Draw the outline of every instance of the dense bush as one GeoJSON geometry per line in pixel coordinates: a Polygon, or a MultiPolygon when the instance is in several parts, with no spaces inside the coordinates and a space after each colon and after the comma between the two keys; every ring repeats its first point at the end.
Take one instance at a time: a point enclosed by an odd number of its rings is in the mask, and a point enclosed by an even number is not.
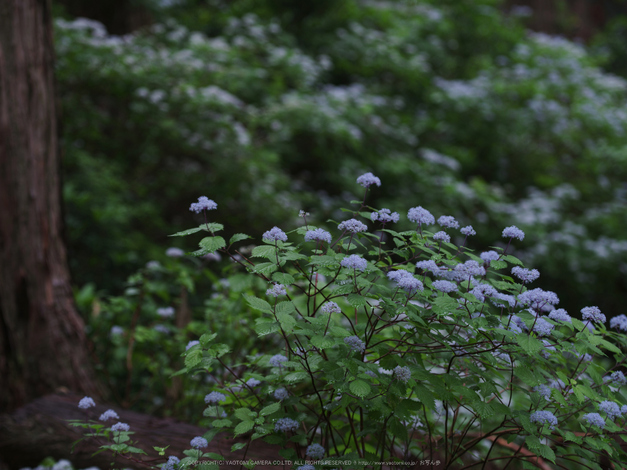
{"type": "MultiPolygon", "coordinates": [[[[465,243],[477,234],[472,226],[461,227],[453,216],[435,217],[421,206],[410,208],[406,218],[393,211],[366,206],[368,191],[382,184],[380,179],[368,172],[357,179],[365,194],[329,231],[310,224],[303,212],[303,224],[287,232],[276,226],[263,233],[263,242],[244,257],[235,248],[250,237],[237,233],[227,241],[220,234],[224,228],[212,218],[215,202],[202,196],[190,209],[204,215],[205,222],[175,236],[203,236],[194,255],[200,257],[222,253],[247,271],[233,276],[214,297],[204,333],[186,345],[182,372],[201,379],[206,407],[201,422],[209,431],[192,439],[184,456],[164,456],[168,470],[223,459],[223,455],[202,451],[219,432],[227,430],[246,439],[232,450],[247,448],[252,440],[281,445],[280,455],[294,468],[377,468],[376,462],[396,462],[395,468],[414,468],[421,463],[444,468],[463,468],[487,463],[521,469],[550,462],[562,468],[601,468],[601,460],[620,464],[627,456],[618,443],[627,415],[627,401],[621,391],[627,384],[624,372],[627,320],[624,314],[609,321],[597,306],[583,307],[580,321],[561,308],[556,293],[529,286],[541,275],[536,269],[527,269],[509,252],[527,237],[516,225],[504,228],[497,248],[481,252],[470,250],[465,243]],[[238,350],[225,339],[241,333],[218,319],[254,318],[258,349],[238,350]],[[240,284],[250,288],[242,297],[257,316],[251,316],[241,304],[234,318],[231,289],[242,299],[240,284]],[[243,283],[243,276],[257,281],[243,283]]],[[[126,423],[107,424],[108,416],[102,415],[99,422],[74,422],[103,439],[104,448],[133,458],[132,431],[126,423]]],[[[86,397],[79,406],[88,410],[93,402],[86,397]]]]}
{"type": "Polygon", "coordinates": [[[550,287],[561,293],[570,309],[593,300],[601,289],[605,294],[596,302],[609,311],[621,306],[626,261],[625,148],[626,139],[625,80],[601,72],[585,49],[566,40],[525,33],[515,16],[502,15],[497,1],[321,2],[302,10],[302,2],[152,2],[160,23],[124,37],[109,36],[100,24],[83,20],[57,20],[57,70],[64,111],[65,189],[70,255],[76,279],[110,289],[150,258],[163,260],[161,248],[169,227],[185,226],[178,207],[205,190],[225,196],[219,215],[233,233],[246,230],[258,236],[267,224],[275,224],[305,207],[317,223],[337,215],[337,208],[353,195],[343,192],[356,172],[370,170],[396,184],[381,191],[373,205],[393,207],[416,197],[434,210],[458,213],[461,220],[473,220],[482,235],[476,243],[486,245],[498,234],[496,221],[514,220],[534,237],[521,257],[541,269],[550,287]],[[577,275],[562,277],[565,266],[577,275]]]}

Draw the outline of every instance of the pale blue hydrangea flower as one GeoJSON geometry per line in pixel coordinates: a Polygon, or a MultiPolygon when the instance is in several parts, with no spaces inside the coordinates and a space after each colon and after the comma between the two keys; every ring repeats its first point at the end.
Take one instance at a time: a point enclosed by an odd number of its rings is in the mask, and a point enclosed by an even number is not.
{"type": "Polygon", "coordinates": [[[435,219],[433,215],[429,211],[425,209],[420,206],[412,208],[408,210],[408,219],[413,222],[421,225],[423,224],[427,225],[431,225],[435,223],[435,219]]]}
{"type": "Polygon", "coordinates": [[[186,351],[193,347],[194,346],[200,344],[199,341],[195,340],[191,340],[193,341],[189,341],[186,347],[186,351]]]}
{"type": "Polygon", "coordinates": [[[284,231],[283,231],[279,228],[276,226],[270,230],[265,232],[262,237],[263,240],[276,241],[287,241],[287,236],[284,231]]]}
{"type": "Polygon", "coordinates": [[[323,241],[331,244],[332,238],[330,233],[320,228],[316,229],[307,231],[304,237],[305,241],[323,241]]]}
{"type": "Polygon", "coordinates": [[[333,302],[334,301],[329,301],[324,304],[321,308],[322,311],[329,314],[334,313],[341,313],[341,310],[337,303],[333,302]]]}
{"type": "Polygon", "coordinates": [[[275,390],[273,395],[275,399],[279,400],[280,401],[287,399],[289,396],[289,394],[285,388],[280,388],[275,390]]]}
{"type": "Polygon", "coordinates": [[[269,361],[269,365],[272,367],[280,367],[282,363],[286,362],[289,360],[286,356],[279,354],[272,356],[269,361]]]}
{"type": "Polygon", "coordinates": [[[357,178],[357,183],[366,188],[374,184],[378,185],[376,186],[381,186],[381,182],[379,178],[374,175],[370,172],[369,172],[362,175],[357,178]]]}
{"type": "Polygon", "coordinates": [[[208,442],[205,438],[198,436],[193,438],[190,442],[190,446],[197,449],[204,448],[208,447],[208,442]]]}
{"type": "Polygon", "coordinates": [[[342,222],[338,225],[338,229],[343,231],[347,231],[352,233],[356,233],[363,232],[367,230],[367,226],[358,220],[356,219],[351,219],[342,222]]]}
{"type": "Polygon", "coordinates": [[[367,261],[359,255],[350,255],[342,260],[340,264],[344,267],[361,271],[365,271],[367,267],[367,261]]]}
{"type": "Polygon", "coordinates": [[[623,415],[627,415],[627,405],[623,405],[621,408],[621,414],[623,415]]]}
{"type": "Polygon", "coordinates": [[[312,444],[307,447],[306,452],[306,456],[312,458],[310,459],[318,460],[323,458],[325,454],[325,450],[324,447],[318,444],[312,444]]]}
{"type": "Polygon", "coordinates": [[[391,212],[390,209],[383,208],[380,211],[371,213],[371,218],[372,222],[377,221],[384,223],[394,222],[395,223],[399,221],[400,217],[397,212],[391,212]]]}
{"type": "Polygon", "coordinates": [[[512,226],[505,228],[502,233],[502,237],[509,238],[514,238],[518,239],[522,241],[523,240],[525,235],[524,232],[515,226],[512,226]]]}
{"type": "Polygon", "coordinates": [[[561,390],[565,390],[566,386],[564,382],[560,379],[552,379],[549,381],[549,385],[551,388],[555,388],[561,390]]]}
{"type": "Polygon", "coordinates": [[[476,297],[478,301],[483,302],[485,301],[485,296],[490,297],[494,296],[498,293],[496,289],[492,286],[488,284],[480,284],[472,288],[473,289],[469,292],[476,297]]]}
{"type": "Polygon", "coordinates": [[[457,285],[449,281],[443,280],[437,280],[432,283],[432,287],[442,292],[449,293],[457,291],[457,285]]]}
{"type": "Polygon", "coordinates": [[[611,381],[616,384],[619,385],[626,385],[627,383],[627,379],[622,371],[614,371],[610,376],[611,381]]]}
{"type": "Polygon", "coordinates": [[[315,470],[315,466],[307,464],[305,465],[304,465],[297,467],[297,470],[315,470]]]}
{"type": "Polygon", "coordinates": [[[605,421],[603,417],[599,414],[597,413],[588,413],[583,416],[583,417],[588,423],[588,424],[603,428],[605,427],[605,421]]]}
{"type": "Polygon", "coordinates": [[[549,411],[543,410],[541,411],[537,411],[530,415],[530,422],[539,423],[540,425],[549,424],[549,429],[553,430],[558,423],[557,418],[549,411]]]}
{"type": "Polygon", "coordinates": [[[298,422],[290,418],[280,418],[275,425],[275,432],[281,432],[296,431],[299,426],[298,422]]]}
{"type": "Polygon", "coordinates": [[[517,333],[522,333],[522,331],[527,329],[526,325],[525,324],[521,318],[513,314],[510,318],[509,329],[514,332],[517,333]]]}
{"type": "Polygon", "coordinates": [[[433,239],[437,241],[444,242],[450,242],[450,237],[447,233],[443,231],[439,231],[433,235],[433,239]]]}
{"type": "Polygon", "coordinates": [[[571,323],[572,319],[568,313],[563,309],[558,309],[551,311],[548,316],[552,320],[562,322],[566,322],[571,323]]]}
{"type": "Polygon", "coordinates": [[[541,353],[544,357],[548,359],[549,358],[551,354],[546,351],[556,351],[556,347],[546,340],[542,340],[543,346],[544,344],[545,349],[541,351],[541,353]]]}
{"type": "Polygon", "coordinates": [[[226,401],[226,396],[223,394],[219,392],[214,391],[206,395],[204,399],[205,403],[208,404],[216,405],[220,402],[226,401]]]}
{"type": "Polygon", "coordinates": [[[460,229],[460,231],[463,235],[468,236],[472,236],[476,235],[476,231],[474,229],[471,225],[469,225],[460,229]]]}
{"type": "Polygon", "coordinates": [[[623,314],[617,316],[612,318],[610,321],[610,327],[612,328],[616,328],[623,331],[627,331],[627,316],[623,314]]]}
{"type": "Polygon", "coordinates": [[[266,295],[274,297],[278,297],[287,294],[286,288],[284,285],[280,284],[274,284],[272,288],[268,289],[267,288],[266,295]]]}
{"type": "Polygon", "coordinates": [[[166,250],[166,256],[170,257],[177,258],[181,257],[185,255],[185,253],[182,249],[174,247],[171,247],[166,250]]]}
{"type": "Polygon", "coordinates": [[[435,261],[431,260],[424,260],[416,263],[416,267],[423,270],[424,271],[429,271],[434,273],[440,271],[440,269],[435,261]]]}
{"type": "Polygon", "coordinates": [[[540,310],[544,308],[548,305],[555,305],[559,303],[559,298],[553,291],[545,291],[539,288],[535,288],[524,292],[518,296],[518,299],[521,304],[525,306],[530,306],[536,310],[540,310]]]}
{"type": "Polygon", "coordinates": [[[620,417],[621,413],[619,405],[617,403],[607,400],[605,400],[599,404],[599,410],[605,413],[612,422],[615,418],[620,417]]]}
{"type": "Polygon", "coordinates": [[[467,261],[456,265],[453,270],[465,276],[484,276],[486,273],[485,268],[476,261],[472,260],[467,261]]]}
{"type": "Polygon", "coordinates": [[[173,307],[166,307],[162,308],[158,308],[156,313],[160,316],[165,318],[170,317],[174,315],[175,311],[173,307]]]}
{"type": "Polygon", "coordinates": [[[484,262],[489,263],[490,261],[494,261],[499,260],[500,256],[496,251],[492,250],[484,252],[480,253],[480,257],[484,262]]]}
{"type": "Polygon", "coordinates": [[[208,199],[205,195],[198,198],[198,202],[190,204],[190,210],[196,213],[200,213],[203,210],[213,210],[217,208],[217,204],[212,200],[208,199]]]}
{"type": "Polygon", "coordinates": [[[409,368],[404,366],[396,366],[393,371],[393,373],[397,380],[407,383],[411,377],[411,372],[409,368]]]}
{"type": "Polygon", "coordinates": [[[120,326],[116,325],[114,325],[113,327],[112,325],[110,332],[110,336],[116,336],[124,334],[124,328],[120,326]]]}
{"type": "Polygon", "coordinates": [[[169,456],[167,462],[162,466],[162,470],[175,470],[176,466],[180,463],[180,459],[178,457],[174,456],[169,456]]]}
{"type": "Polygon", "coordinates": [[[601,313],[600,309],[595,306],[591,307],[584,307],[581,311],[583,320],[589,320],[593,322],[600,323],[605,323],[606,319],[605,315],[601,313]]]}
{"type": "Polygon", "coordinates": [[[78,406],[81,409],[87,409],[91,407],[95,407],[96,405],[94,401],[91,397],[86,396],[80,400],[78,406]]]}
{"type": "Polygon", "coordinates": [[[442,216],[438,218],[438,224],[443,227],[450,228],[459,228],[459,224],[454,217],[450,216],[442,216]]]}
{"type": "Polygon", "coordinates": [[[119,422],[119,423],[114,424],[110,429],[112,430],[110,431],[115,431],[124,432],[129,431],[130,428],[128,424],[119,422]]]}
{"type": "Polygon", "coordinates": [[[403,270],[394,270],[396,271],[391,271],[386,275],[389,279],[394,281],[397,283],[398,287],[403,289],[409,293],[412,293],[418,290],[422,291],[424,287],[421,281],[415,279],[413,275],[407,271],[403,270]]]}
{"type": "Polygon", "coordinates": [[[516,304],[516,300],[514,296],[513,295],[497,292],[493,297],[492,302],[495,306],[505,308],[508,306],[512,307],[516,304]],[[507,306],[504,304],[500,302],[495,301],[500,300],[507,303],[507,306]]]}
{"type": "Polygon", "coordinates": [[[354,351],[362,353],[365,351],[365,343],[360,339],[356,336],[352,336],[344,338],[344,342],[354,351]]]}
{"type": "Polygon", "coordinates": [[[106,411],[99,417],[100,422],[101,421],[106,421],[110,419],[120,419],[118,415],[114,410],[110,409],[106,411]]]}
{"type": "Polygon", "coordinates": [[[543,318],[538,318],[535,323],[533,330],[540,336],[545,336],[550,335],[551,332],[554,327],[555,326],[543,318]]]}
{"type": "Polygon", "coordinates": [[[548,401],[550,401],[551,397],[551,388],[544,384],[543,384],[533,387],[533,391],[537,392],[538,393],[548,401]]]}
{"type": "Polygon", "coordinates": [[[246,382],[247,385],[251,387],[255,387],[261,384],[261,381],[255,378],[249,378],[246,382]]]}
{"type": "Polygon", "coordinates": [[[171,330],[166,326],[162,324],[158,324],[154,326],[154,330],[160,333],[165,334],[170,334],[171,330]]]}
{"type": "Polygon", "coordinates": [[[516,266],[511,270],[512,274],[525,283],[529,283],[539,278],[540,274],[537,269],[533,269],[529,270],[518,266],[516,266]]]}

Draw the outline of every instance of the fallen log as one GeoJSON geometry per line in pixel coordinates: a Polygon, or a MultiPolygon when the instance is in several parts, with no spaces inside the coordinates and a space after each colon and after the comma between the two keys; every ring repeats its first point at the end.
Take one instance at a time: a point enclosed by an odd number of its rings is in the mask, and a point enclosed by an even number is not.
{"type": "MultiPolygon", "coordinates": [[[[132,454],[136,461],[130,461],[106,451],[93,456],[99,449],[99,444],[91,437],[77,444],[72,452],[72,444],[83,437],[83,429],[71,426],[66,420],[86,420],[85,412],[76,406],[82,397],[68,392],[44,396],[9,414],[0,415],[0,460],[11,470],[36,466],[46,457],[70,460],[77,469],[92,467],[109,468],[113,462],[115,468],[128,468],[143,470],[165,462],[170,454],[184,459],[183,450],[190,449],[190,439],[205,434],[207,429],[169,418],[159,418],[113,406],[99,404],[87,410],[88,419],[95,420],[108,409],[114,409],[118,414],[121,422],[127,423],[134,434],[130,438],[135,442],[133,446],[143,449],[148,455],[132,454]],[[153,446],[168,447],[163,457],[159,457],[153,446]]],[[[209,444],[205,452],[214,452],[223,456],[228,460],[248,460],[273,462],[255,467],[262,470],[290,468],[288,464],[278,464],[280,448],[257,440],[247,449],[231,452],[231,447],[236,443],[245,441],[218,435],[209,444]]],[[[220,468],[240,468],[241,465],[221,465],[220,468]]]]}

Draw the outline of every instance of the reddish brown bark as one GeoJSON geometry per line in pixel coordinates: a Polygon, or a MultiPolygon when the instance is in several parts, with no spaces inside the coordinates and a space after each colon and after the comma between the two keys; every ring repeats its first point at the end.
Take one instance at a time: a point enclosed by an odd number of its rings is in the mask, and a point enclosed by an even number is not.
{"type": "Polygon", "coordinates": [[[93,371],[88,361],[84,324],[74,306],[64,246],[61,235],[62,224],[59,173],[59,158],[53,73],[54,69],[50,0],[2,0],[0,7],[0,410],[11,409],[62,386],[80,392],[97,394],[93,371]]]}

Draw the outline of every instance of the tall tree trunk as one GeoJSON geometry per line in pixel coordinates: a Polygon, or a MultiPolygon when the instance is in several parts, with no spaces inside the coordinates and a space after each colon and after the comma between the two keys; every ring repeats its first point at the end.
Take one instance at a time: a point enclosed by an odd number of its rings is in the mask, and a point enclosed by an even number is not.
{"type": "Polygon", "coordinates": [[[54,59],[50,0],[1,0],[0,5],[0,410],[12,409],[62,386],[83,393],[97,395],[96,383],[88,355],[84,324],[73,303],[66,253],[61,234],[62,223],[59,172],[59,155],[54,85],[54,59]]]}

